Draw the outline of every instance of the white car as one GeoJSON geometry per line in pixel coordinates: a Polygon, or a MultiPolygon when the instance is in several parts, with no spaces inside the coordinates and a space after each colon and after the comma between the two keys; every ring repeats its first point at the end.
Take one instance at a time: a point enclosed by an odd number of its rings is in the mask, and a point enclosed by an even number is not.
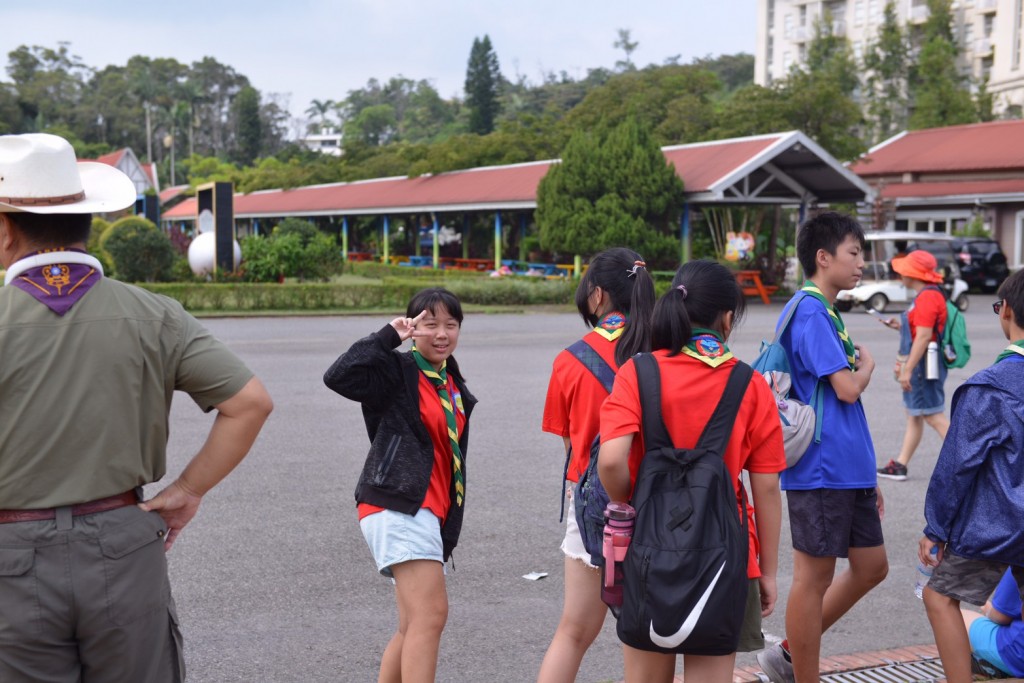
{"type": "Polygon", "coordinates": [[[865,267],[862,280],[855,288],[838,292],[836,306],[841,311],[850,311],[856,304],[879,312],[907,308],[914,295],[904,286],[900,277],[891,267],[891,260],[895,256],[919,249],[927,250],[936,257],[939,271],[945,275],[944,287],[952,300],[961,311],[966,311],[970,303],[967,294],[968,286],[959,276],[959,269],[952,243],[957,239],[947,234],[894,231],[866,233],[865,267]]]}

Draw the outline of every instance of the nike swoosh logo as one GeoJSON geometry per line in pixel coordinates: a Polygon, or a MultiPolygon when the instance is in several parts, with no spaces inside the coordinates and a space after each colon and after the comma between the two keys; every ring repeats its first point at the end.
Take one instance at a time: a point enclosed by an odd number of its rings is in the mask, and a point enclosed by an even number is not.
{"type": "Polygon", "coordinates": [[[669,636],[662,636],[655,631],[653,620],[650,625],[649,636],[652,643],[666,649],[674,649],[678,647],[690,636],[698,621],[727,563],[723,563],[715,576],[677,632],[669,636]]]}

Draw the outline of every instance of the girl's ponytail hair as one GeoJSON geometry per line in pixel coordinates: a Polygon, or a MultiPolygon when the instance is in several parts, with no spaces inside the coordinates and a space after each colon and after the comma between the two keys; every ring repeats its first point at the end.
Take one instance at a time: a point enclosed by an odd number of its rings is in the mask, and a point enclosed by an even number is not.
{"type": "Polygon", "coordinates": [[[623,333],[616,346],[615,355],[616,363],[621,366],[627,359],[638,352],[650,350],[651,318],[654,308],[655,295],[654,284],[642,257],[634,251],[623,247],[618,247],[605,250],[592,257],[575,293],[575,301],[579,312],[585,323],[592,327],[599,322],[598,317],[589,311],[589,299],[595,288],[600,287],[611,300],[613,309],[624,314],[627,318],[623,333]]]}
{"type": "Polygon", "coordinates": [[[677,271],[673,279],[671,288],[658,300],[654,308],[652,327],[652,350],[668,349],[670,357],[678,354],[691,339],[695,327],[714,329],[724,314],[731,311],[734,315],[733,325],[739,324],[745,310],[745,300],[733,274],[728,268],[716,262],[705,260],[696,260],[683,264],[677,271]]]}

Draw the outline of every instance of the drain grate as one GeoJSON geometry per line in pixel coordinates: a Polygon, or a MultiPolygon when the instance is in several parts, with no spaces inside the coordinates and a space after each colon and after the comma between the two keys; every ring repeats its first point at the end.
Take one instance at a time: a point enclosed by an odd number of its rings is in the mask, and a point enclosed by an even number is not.
{"type": "Polygon", "coordinates": [[[821,683],[931,683],[945,678],[940,659],[933,659],[891,664],[883,666],[824,675],[820,679],[821,683]]]}

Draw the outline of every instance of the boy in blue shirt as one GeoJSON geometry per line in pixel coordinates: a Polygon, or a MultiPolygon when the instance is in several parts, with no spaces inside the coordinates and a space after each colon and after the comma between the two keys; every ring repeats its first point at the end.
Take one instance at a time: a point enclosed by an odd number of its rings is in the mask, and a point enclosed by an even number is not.
{"type": "Polygon", "coordinates": [[[1024,271],[1019,271],[1002,283],[993,306],[1003,332],[1011,344],[1000,354],[994,364],[971,377],[955,391],[952,401],[951,425],[940,452],[925,499],[926,526],[918,547],[921,561],[935,566],[933,575],[922,596],[948,683],[965,683],[971,680],[969,640],[959,608],[961,601],[981,606],[1010,566],[1019,594],[1024,596],[1024,406],[1024,271]]]}
{"type": "Polygon", "coordinates": [[[808,403],[817,384],[823,397],[821,443],[812,443],[799,462],[781,474],[781,488],[786,491],[794,550],[794,574],[786,610],[786,640],[758,654],[758,663],[774,683],[818,681],[821,635],[887,575],[888,567],[881,527],[882,497],[876,486],[875,453],[860,397],[867,387],[876,364],[866,348],[854,345],[834,304],[839,291],[853,288],[862,276],[864,233],[858,222],[849,216],[829,211],[805,222],[797,234],[797,254],[808,281],[786,306],[780,321],[791,306],[798,306],[781,340],[791,367],[792,397],[808,403]],[[849,558],[849,568],[835,577],[836,558],[849,558]]]}
{"type": "Polygon", "coordinates": [[[1017,584],[1011,570],[1006,570],[995,591],[980,613],[961,609],[962,616],[969,635],[971,653],[978,664],[971,663],[974,672],[1001,677],[999,673],[1011,676],[1024,677],[1024,621],[1022,617],[1022,601],[1017,584]]]}

